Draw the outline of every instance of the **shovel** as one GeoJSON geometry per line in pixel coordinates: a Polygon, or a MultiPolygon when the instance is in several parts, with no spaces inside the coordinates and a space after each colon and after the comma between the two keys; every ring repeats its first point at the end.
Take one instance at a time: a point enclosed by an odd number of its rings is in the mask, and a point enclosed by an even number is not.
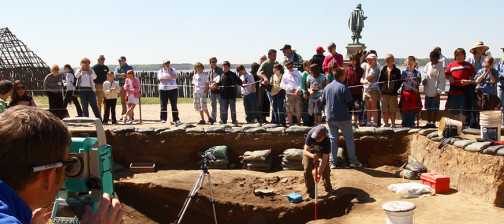
{"type": "Polygon", "coordinates": [[[319,219],[318,218],[318,180],[318,165],[319,161],[317,160],[318,161],[314,161],[315,165],[315,220],[319,219]]]}

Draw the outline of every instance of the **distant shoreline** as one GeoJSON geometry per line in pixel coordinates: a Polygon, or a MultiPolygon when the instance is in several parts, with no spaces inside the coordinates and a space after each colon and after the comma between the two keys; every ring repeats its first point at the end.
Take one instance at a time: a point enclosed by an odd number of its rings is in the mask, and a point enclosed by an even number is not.
{"type": "MultiPolygon", "coordinates": [[[[135,71],[156,71],[161,69],[162,67],[161,63],[157,64],[128,64],[133,67],[135,71]]],[[[172,62],[171,67],[177,70],[193,70],[193,64],[189,63],[173,63],[172,62]]],[[[429,58],[417,58],[417,60],[419,64],[419,66],[424,66],[429,62],[429,58]]],[[[399,65],[403,65],[406,58],[396,58],[395,64],[399,66],[399,65]]],[[[108,64],[109,69],[115,69],[118,65],[119,64],[108,64]]],[[[379,58],[378,63],[385,66],[385,62],[384,58],[379,58]]],[[[249,64],[242,64],[248,69],[249,69],[251,65],[251,63],[247,63],[249,64]]],[[[231,64],[231,69],[235,69],[238,64],[231,64]]],[[[210,68],[210,64],[204,64],[205,69],[206,69],[210,68]]],[[[277,61],[281,60],[284,57],[277,57],[277,61]]],[[[453,62],[453,59],[449,58],[449,62],[453,62]]],[[[310,58],[303,58],[306,60],[312,59],[310,58]]]]}

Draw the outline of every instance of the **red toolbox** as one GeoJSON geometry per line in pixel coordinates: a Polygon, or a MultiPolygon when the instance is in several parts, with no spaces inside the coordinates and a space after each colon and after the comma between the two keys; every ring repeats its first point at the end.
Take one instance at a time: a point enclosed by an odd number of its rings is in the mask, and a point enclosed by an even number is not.
{"type": "Polygon", "coordinates": [[[421,180],[421,184],[424,184],[429,186],[434,189],[436,194],[449,192],[450,188],[449,186],[450,184],[450,178],[439,174],[431,173],[422,173],[420,178],[421,180]]]}

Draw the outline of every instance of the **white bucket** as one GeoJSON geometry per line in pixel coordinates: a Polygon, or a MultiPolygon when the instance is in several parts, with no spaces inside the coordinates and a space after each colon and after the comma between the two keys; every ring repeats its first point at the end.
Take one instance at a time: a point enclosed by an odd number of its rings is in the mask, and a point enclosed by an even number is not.
{"type": "Polygon", "coordinates": [[[481,138],[488,140],[496,141],[500,141],[501,133],[501,126],[502,112],[500,111],[481,111],[480,114],[480,121],[479,121],[481,128],[481,138]]]}
{"type": "Polygon", "coordinates": [[[413,224],[414,222],[414,210],[416,207],[413,203],[405,201],[392,201],[386,203],[382,205],[382,209],[386,210],[385,211],[386,216],[387,224],[413,224]]]}
{"type": "Polygon", "coordinates": [[[386,214],[387,224],[413,224],[414,211],[398,212],[390,212],[386,211],[385,214],[386,214]]]}

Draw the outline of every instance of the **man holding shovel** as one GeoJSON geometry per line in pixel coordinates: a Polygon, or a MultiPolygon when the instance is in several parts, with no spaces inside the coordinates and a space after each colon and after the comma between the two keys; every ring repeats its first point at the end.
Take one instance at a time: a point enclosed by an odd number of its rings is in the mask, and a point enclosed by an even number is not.
{"type": "Polygon", "coordinates": [[[331,151],[331,146],[329,138],[327,136],[327,131],[326,127],[322,125],[318,125],[310,130],[307,135],[305,142],[303,154],[303,158],[302,162],[304,167],[304,174],[307,197],[306,200],[310,200],[311,198],[315,198],[315,185],[314,178],[312,172],[313,167],[314,169],[314,161],[319,161],[319,158],[322,158],[317,175],[317,180],[319,180],[321,175],[324,182],[324,188],[328,194],[333,194],[334,192],[332,189],[330,178],[330,170],[328,167],[328,163],[329,155],[331,151]]]}

